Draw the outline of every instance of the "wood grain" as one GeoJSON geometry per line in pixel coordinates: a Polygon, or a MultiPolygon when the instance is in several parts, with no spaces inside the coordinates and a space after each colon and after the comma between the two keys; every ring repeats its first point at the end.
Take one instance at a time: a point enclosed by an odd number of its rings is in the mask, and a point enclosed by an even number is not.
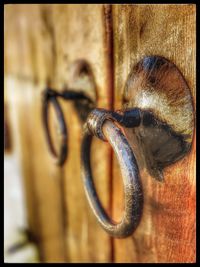
{"type": "MultiPolygon", "coordinates": [[[[68,145],[69,153],[65,166],[61,169],[54,165],[46,145],[41,118],[41,92],[48,85],[60,91],[65,86],[73,86],[70,74],[74,61],[78,59],[86,59],[91,66],[94,74],[97,91],[97,107],[111,109],[113,105],[115,109],[121,108],[123,89],[126,80],[132,66],[146,55],[158,55],[163,56],[175,63],[183,74],[192,92],[195,107],[196,102],[195,71],[196,42],[195,37],[195,5],[114,5],[111,10],[109,6],[99,5],[5,5],[5,29],[4,44],[5,88],[10,108],[11,131],[13,132],[13,146],[20,156],[23,172],[29,225],[38,242],[43,262],[126,262],[194,262],[196,253],[195,248],[196,227],[195,222],[196,188],[195,173],[196,151],[196,138],[194,133],[192,150],[186,157],[164,171],[165,183],[159,183],[153,179],[141,165],[137,154],[144,193],[144,209],[141,223],[132,237],[125,239],[111,239],[99,226],[87,202],[81,179],[80,166],[80,147],[82,135],[82,125],[71,102],[61,101],[69,133],[68,145]],[[113,20],[113,39],[114,51],[112,51],[112,18],[113,20]],[[114,67],[112,60],[114,55],[114,67]],[[114,252],[112,245],[114,241],[114,252]]],[[[104,207],[115,220],[120,220],[123,210],[123,191],[120,171],[115,158],[112,166],[112,153],[109,145],[95,139],[93,143],[91,158],[97,190],[104,207]],[[110,213],[113,206],[113,214],[110,213]],[[113,196],[111,200],[113,186],[113,196]]],[[[51,130],[53,134],[53,141],[57,144],[57,125],[54,114],[51,109],[51,130]]],[[[136,152],[134,140],[130,143],[136,152]]]]}
{"type": "MultiPolygon", "coordinates": [[[[192,149],[186,157],[173,165],[166,168],[164,172],[165,183],[159,183],[149,175],[146,169],[141,165],[139,155],[137,159],[139,164],[144,194],[144,205],[143,216],[140,225],[132,236],[126,239],[120,240],[115,239],[114,244],[114,262],[195,262],[196,254],[195,247],[196,243],[195,236],[196,227],[195,222],[196,217],[195,210],[196,200],[195,196],[196,188],[195,174],[196,150],[196,139],[194,134],[192,149]]],[[[196,9],[195,5],[118,5],[113,6],[114,56],[114,82],[115,94],[114,103],[115,109],[121,109],[123,89],[127,77],[132,66],[145,56],[150,55],[157,55],[162,56],[172,61],[180,70],[184,76],[191,90],[195,106],[196,100],[195,76],[196,70],[195,59],[196,53],[195,26],[196,16],[196,9]]],[[[113,216],[117,221],[121,217],[123,209],[123,191],[120,172],[116,159],[114,159],[113,174],[113,186],[114,190],[113,199],[113,216]]],[[[129,140],[134,150],[137,149],[133,140],[129,140]]]]}
{"type": "Polygon", "coordinates": [[[52,65],[51,44],[51,40],[48,36],[48,32],[41,18],[40,11],[41,6],[35,5],[6,5],[5,10],[5,56],[4,60],[6,81],[5,85],[11,109],[11,114],[15,148],[19,156],[23,173],[26,200],[28,224],[39,246],[41,260],[47,262],[62,262],[66,260],[64,248],[63,227],[62,201],[60,196],[62,192],[60,182],[61,177],[60,170],[53,164],[45,141],[41,116],[41,93],[47,83],[53,83],[52,65]]]}
{"type": "MultiPolygon", "coordinates": [[[[4,60],[6,77],[8,81],[5,89],[9,91],[9,98],[12,103],[12,115],[16,126],[13,131],[18,131],[17,138],[25,182],[25,188],[29,225],[38,240],[42,261],[47,262],[109,262],[111,257],[111,239],[99,226],[87,202],[81,179],[80,166],[80,149],[82,134],[82,125],[71,103],[60,100],[64,112],[68,130],[68,158],[65,166],[61,169],[55,166],[46,145],[41,118],[41,92],[48,85],[58,90],[62,90],[66,85],[73,86],[70,82],[70,72],[74,61],[78,59],[85,59],[91,65],[93,72],[97,89],[97,106],[110,109],[112,100],[112,87],[110,57],[112,57],[110,31],[110,6],[95,5],[7,5],[5,9],[5,56],[4,60]]],[[[110,211],[110,192],[111,150],[109,146],[95,139],[91,156],[97,190],[106,209],[110,211]]],[[[51,110],[50,118],[51,130],[55,145],[57,145],[56,132],[57,128],[54,114],[51,110]]]]}
{"type": "MultiPolygon", "coordinates": [[[[67,86],[74,88],[73,80],[70,75],[76,60],[86,60],[91,68],[95,79],[97,106],[109,109],[112,101],[112,90],[110,78],[111,77],[110,60],[109,36],[107,23],[109,19],[106,8],[102,5],[54,5],[48,13],[52,12],[52,19],[54,27],[56,63],[56,77],[57,79],[56,88],[61,89],[67,86]]],[[[60,101],[64,112],[68,130],[68,149],[69,153],[63,172],[65,199],[64,199],[66,214],[65,212],[66,230],[65,236],[66,244],[66,251],[69,262],[110,262],[111,252],[110,238],[99,225],[89,206],[84,190],[81,176],[80,149],[82,138],[82,130],[83,124],[80,120],[71,102],[60,101]]],[[[109,212],[110,204],[110,168],[111,170],[110,158],[111,148],[107,145],[96,139],[93,143],[91,155],[92,167],[94,174],[96,187],[105,209],[109,212]]],[[[91,95],[95,95],[91,92],[85,91],[91,95]]]]}

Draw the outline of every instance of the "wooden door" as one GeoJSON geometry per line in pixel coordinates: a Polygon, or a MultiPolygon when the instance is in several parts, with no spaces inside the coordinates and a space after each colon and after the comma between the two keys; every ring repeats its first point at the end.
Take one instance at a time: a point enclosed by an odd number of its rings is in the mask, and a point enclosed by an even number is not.
{"type": "MultiPolygon", "coordinates": [[[[165,179],[163,183],[158,182],[150,176],[145,169],[140,171],[142,182],[144,198],[144,208],[141,223],[133,235],[129,238],[120,240],[114,239],[114,262],[195,262],[195,193],[195,168],[196,140],[194,135],[192,151],[183,159],[165,169],[164,174],[165,179]]],[[[164,5],[121,5],[113,6],[114,62],[114,108],[119,109],[123,103],[122,94],[124,85],[131,68],[145,56],[154,55],[162,56],[175,63],[183,74],[191,90],[195,106],[195,78],[196,71],[195,59],[196,55],[195,26],[195,5],[164,5]]],[[[113,216],[116,220],[120,218],[122,211],[123,197],[122,183],[120,177],[120,170],[114,157],[113,174],[113,216]]]]}
{"type": "MultiPolygon", "coordinates": [[[[196,253],[195,248],[195,236],[196,232],[195,221],[195,161],[196,149],[194,136],[192,149],[186,157],[164,171],[165,183],[160,183],[151,178],[145,169],[140,171],[144,193],[144,209],[141,223],[131,237],[124,239],[111,238],[98,224],[88,204],[83,187],[80,170],[80,149],[82,134],[82,125],[72,103],[60,100],[68,130],[68,158],[63,167],[56,166],[47,148],[41,116],[42,103],[41,94],[47,85],[59,91],[70,85],[70,69],[76,60],[83,59],[89,63],[93,71],[97,94],[97,107],[109,109],[120,109],[122,104],[122,94],[124,85],[132,66],[146,55],[157,55],[165,57],[177,65],[183,74],[191,90],[195,107],[195,67],[196,48],[195,43],[195,5],[67,5],[4,5],[5,36],[4,40],[5,50],[4,64],[5,68],[5,87],[11,122],[12,140],[15,148],[20,156],[24,179],[28,221],[29,227],[39,248],[41,260],[45,262],[194,262],[196,253]]],[[[105,208],[111,217],[119,221],[123,211],[123,188],[118,164],[109,144],[96,140],[92,144],[92,166],[98,193],[105,208]]],[[[52,108],[50,116],[54,143],[56,143],[56,132],[57,128],[55,115],[52,108]]]]}

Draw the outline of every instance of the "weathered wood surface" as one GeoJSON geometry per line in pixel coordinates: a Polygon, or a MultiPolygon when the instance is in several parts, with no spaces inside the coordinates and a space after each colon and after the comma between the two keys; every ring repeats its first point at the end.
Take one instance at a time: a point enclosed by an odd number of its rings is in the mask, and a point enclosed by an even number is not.
{"type": "Polygon", "coordinates": [[[51,40],[45,33],[46,29],[40,14],[40,6],[36,5],[5,5],[5,90],[7,90],[11,116],[13,127],[12,131],[14,138],[14,142],[17,147],[19,156],[21,159],[25,190],[28,222],[31,230],[38,242],[41,256],[41,260],[52,262],[62,262],[66,261],[64,246],[62,203],[60,197],[61,193],[60,180],[60,170],[53,164],[46,145],[41,118],[41,93],[48,80],[51,79],[48,83],[53,83],[53,77],[51,68],[52,62],[51,40]]]}
{"type": "MultiPolygon", "coordinates": [[[[82,135],[82,125],[70,102],[60,101],[64,112],[69,134],[68,138],[68,160],[62,169],[55,166],[46,145],[41,118],[41,93],[47,84],[58,90],[62,90],[64,86],[68,85],[70,68],[74,61],[78,59],[86,59],[92,67],[98,92],[97,103],[98,107],[110,108],[112,97],[112,83],[110,79],[110,62],[109,7],[99,5],[6,5],[5,10],[5,76],[7,80],[6,87],[12,107],[12,116],[16,126],[13,132],[18,131],[16,137],[22,162],[22,166],[25,180],[25,187],[29,224],[39,241],[42,260],[46,262],[109,262],[111,255],[110,237],[100,228],[89,207],[82,184],[80,169],[80,147],[82,135]]],[[[110,207],[110,173],[111,169],[110,158],[111,149],[108,145],[95,140],[92,153],[92,163],[94,171],[95,182],[105,208],[109,211],[110,207]]],[[[51,111],[50,119],[54,142],[57,145],[55,120],[51,111]]]]}
{"type": "MultiPolygon", "coordinates": [[[[112,26],[109,6],[93,5],[5,5],[5,53],[4,57],[5,73],[5,88],[10,107],[10,115],[13,137],[13,145],[18,150],[22,163],[24,176],[29,225],[39,242],[42,260],[46,262],[123,262],[195,262],[195,192],[195,164],[196,158],[195,135],[191,152],[183,159],[164,171],[165,183],[160,183],[150,177],[145,169],[140,170],[144,193],[144,211],[141,223],[132,237],[125,239],[112,239],[101,229],[90,209],[82,185],[80,169],[80,150],[82,126],[72,104],[64,101],[60,101],[64,112],[69,134],[68,145],[69,152],[67,161],[62,169],[55,166],[46,145],[41,118],[41,93],[47,84],[61,91],[65,85],[71,85],[70,72],[74,61],[78,59],[86,59],[92,67],[97,87],[97,107],[111,109],[113,102],[115,109],[121,108],[123,88],[131,67],[144,56],[156,54],[167,58],[176,64],[183,74],[192,92],[195,106],[196,101],[195,76],[195,57],[196,53],[195,40],[195,5],[160,5],[112,5],[113,33],[114,50],[112,55],[112,26]],[[112,59],[114,55],[114,69],[112,74],[112,59]],[[114,83],[111,81],[114,74],[114,83]]],[[[115,156],[112,167],[111,147],[107,144],[95,139],[92,150],[92,163],[97,190],[102,202],[109,213],[116,220],[120,219],[123,211],[123,189],[120,173],[115,156]]],[[[51,111],[51,129],[53,133],[53,139],[57,146],[56,132],[57,128],[54,113],[51,111]]]]}
{"type": "MultiPolygon", "coordinates": [[[[196,184],[195,178],[196,148],[196,140],[194,135],[192,150],[186,157],[173,165],[165,169],[164,173],[165,181],[160,183],[151,177],[144,168],[140,167],[140,172],[143,186],[144,200],[144,209],[142,219],[140,225],[132,236],[126,239],[114,240],[114,262],[195,262],[196,253],[195,248],[196,243],[195,238],[196,227],[195,222],[196,217],[195,210],[196,198],[195,200],[196,184]]],[[[195,30],[195,5],[117,5],[113,6],[114,56],[114,101],[115,109],[121,109],[123,89],[126,80],[132,66],[145,56],[150,55],[157,55],[165,57],[175,63],[183,74],[191,90],[195,104],[196,91],[195,84],[196,65],[195,64],[196,49],[195,30]]],[[[122,214],[123,208],[123,190],[120,172],[115,158],[114,157],[113,176],[113,215],[114,219],[119,220],[122,214]]],[[[135,149],[135,144],[130,141],[131,145],[135,149]]],[[[138,157],[138,162],[140,166],[140,160],[138,157]]]]}
{"type": "MultiPolygon", "coordinates": [[[[61,89],[66,86],[73,87],[72,79],[69,77],[75,61],[83,59],[89,63],[92,69],[95,81],[97,92],[97,106],[110,109],[112,89],[110,79],[109,57],[110,57],[108,29],[107,23],[108,19],[106,16],[110,9],[102,5],[54,5],[48,13],[48,17],[52,11],[52,24],[54,28],[56,63],[56,73],[57,81],[56,88],[61,89]]],[[[101,228],[91,210],[84,191],[81,174],[80,149],[82,137],[82,124],[71,102],[61,101],[68,130],[68,157],[63,169],[65,205],[66,211],[65,215],[66,225],[66,251],[69,262],[109,262],[111,253],[110,238],[101,228]]],[[[110,173],[111,165],[110,158],[111,148],[106,144],[94,139],[91,155],[92,165],[96,185],[102,202],[107,211],[109,211],[110,205],[110,173]]],[[[87,93],[92,95],[92,91],[87,93]]]]}

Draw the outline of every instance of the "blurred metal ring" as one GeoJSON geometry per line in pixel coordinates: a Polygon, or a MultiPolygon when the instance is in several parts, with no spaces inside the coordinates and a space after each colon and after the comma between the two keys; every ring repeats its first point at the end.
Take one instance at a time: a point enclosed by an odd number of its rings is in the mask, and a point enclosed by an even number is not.
{"type": "Polygon", "coordinates": [[[59,103],[56,97],[56,95],[50,94],[48,94],[48,88],[44,93],[43,97],[42,110],[42,116],[45,132],[46,139],[47,141],[48,147],[52,155],[55,159],[55,163],[61,167],[64,163],[67,157],[67,130],[64,118],[64,115],[61,108],[59,103]],[[60,138],[59,143],[60,141],[59,155],[56,151],[53,145],[49,129],[49,120],[48,122],[49,116],[49,104],[52,103],[55,109],[57,117],[59,124],[60,138]]]}

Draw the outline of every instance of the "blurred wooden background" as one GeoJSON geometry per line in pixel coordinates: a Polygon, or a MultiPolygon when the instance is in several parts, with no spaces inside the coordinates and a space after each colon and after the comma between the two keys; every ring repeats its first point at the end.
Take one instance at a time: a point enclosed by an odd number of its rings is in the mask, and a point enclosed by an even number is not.
{"type": "MultiPolygon", "coordinates": [[[[92,68],[97,86],[97,107],[112,109],[121,107],[123,86],[132,66],[145,55],[158,55],[166,57],[176,64],[185,77],[191,90],[195,107],[196,99],[195,75],[196,71],[196,9],[195,5],[82,5],[20,5],[4,5],[4,32],[5,102],[8,110],[10,135],[12,146],[20,158],[24,180],[26,205],[29,228],[39,249],[41,261],[46,262],[195,262],[196,230],[195,222],[196,188],[195,172],[196,154],[196,139],[194,135],[192,150],[185,158],[165,170],[165,183],[161,184],[153,180],[144,169],[141,174],[145,198],[144,207],[144,214],[140,225],[132,237],[124,239],[112,239],[99,226],[90,209],[86,199],[80,175],[80,148],[82,132],[82,125],[71,103],[61,101],[69,134],[68,148],[69,152],[67,161],[62,168],[55,166],[47,148],[41,117],[41,94],[47,84],[58,90],[69,84],[69,69],[76,59],[86,59],[92,68]]],[[[116,159],[107,143],[95,140],[92,149],[92,164],[98,193],[105,208],[115,220],[119,220],[123,210],[123,190],[120,171],[116,159]]],[[[56,129],[55,114],[51,111],[52,123],[51,127],[56,144],[56,129]]]]}

